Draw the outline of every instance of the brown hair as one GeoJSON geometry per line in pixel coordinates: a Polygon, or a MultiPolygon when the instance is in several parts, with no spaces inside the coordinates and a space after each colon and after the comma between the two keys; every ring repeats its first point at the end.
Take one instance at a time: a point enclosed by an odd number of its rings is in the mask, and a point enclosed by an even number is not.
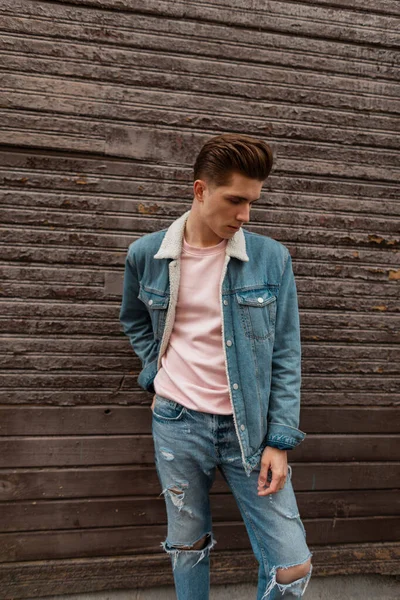
{"type": "Polygon", "coordinates": [[[273,163],[273,155],[271,147],[265,141],[243,134],[225,133],[213,137],[204,144],[197,157],[194,166],[194,181],[198,179],[204,179],[212,185],[216,187],[228,185],[232,175],[235,172],[260,181],[264,181],[270,173],[273,163]]]}

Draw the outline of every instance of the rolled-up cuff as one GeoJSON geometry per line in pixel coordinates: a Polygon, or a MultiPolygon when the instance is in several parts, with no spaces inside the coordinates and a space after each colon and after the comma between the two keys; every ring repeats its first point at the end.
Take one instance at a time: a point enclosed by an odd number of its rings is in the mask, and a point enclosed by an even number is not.
{"type": "Polygon", "coordinates": [[[157,373],[157,359],[155,359],[144,368],[140,373],[137,380],[139,385],[145,390],[153,393],[155,392],[153,382],[157,373]]]}
{"type": "Polygon", "coordinates": [[[299,429],[280,423],[269,422],[268,427],[268,431],[266,441],[266,445],[278,448],[283,450],[287,450],[295,448],[298,445],[304,440],[307,434],[299,429]]]}

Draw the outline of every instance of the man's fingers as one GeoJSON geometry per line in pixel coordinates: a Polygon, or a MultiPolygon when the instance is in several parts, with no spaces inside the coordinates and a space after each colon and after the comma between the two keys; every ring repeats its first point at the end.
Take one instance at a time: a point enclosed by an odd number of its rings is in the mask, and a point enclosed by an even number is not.
{"type": "Polygon", "coordinates": [[[267,463],[261,463],[260,472],[258,480],[258,488],[263,487],[266,483],[268,474],[269,466],[271,466],[267,463]]]}
{"type": "Polygon", "coordinates": [[[274,475],[273,473],[273,477],[269,485],[264,489],[259,484],[258,491],[258,495],[263,496],[264,496],[275,493],[284,487],[285,480],[285,476],[279,475],[274,475]]]}

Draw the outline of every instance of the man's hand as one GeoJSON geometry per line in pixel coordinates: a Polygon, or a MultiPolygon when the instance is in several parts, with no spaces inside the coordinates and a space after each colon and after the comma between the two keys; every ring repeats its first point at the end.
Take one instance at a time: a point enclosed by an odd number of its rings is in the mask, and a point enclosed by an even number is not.
{"type": "Polygon", "coordinates": [[[153,399],[151,406],[151,410],[152,412],[154,407],[156,396],[156,394],[154,394],[153,399]]]}
{"type": "Polygon", "coordinates": [[[284,487],[288,470],[287,461],[287,451],[276,448],[271,446],[267,446],[264,451],[261,458],[261,466],[258,481],[258,496],[264,496],[275,493],[284,487]],[[267,480],[269,467],[272,472],[272,480],[270,484],[267,480]]]}

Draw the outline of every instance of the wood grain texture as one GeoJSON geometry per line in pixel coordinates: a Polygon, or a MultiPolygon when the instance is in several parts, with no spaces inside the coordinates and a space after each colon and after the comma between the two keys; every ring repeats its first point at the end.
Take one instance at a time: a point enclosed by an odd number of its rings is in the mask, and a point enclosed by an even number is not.
{"type": "MultiPolygon", "coordinates": [[[[0,533],[0,556],[2,563],[88,557],[136,555],[161,552],[154,541],[162,542],[166,535],[166,526],[153,525],[149,526],[141,524],[140,526],[81,529],[77,531],[70,530],[37,532],[0,533]]],[[[400,516],[381,516],[369,518],[337,518],[304,520],[304,524],[310,544],[318,545],[349,543],[398,542],[396,533],[400,525],[400,516]]],[[[219,550],[242,551],[252,548],[243,522],[236,522],[216,523],[213,527],[219,550]]]]}
{"type": "MultiPolygon", "coordinates": [[[[42,500],[84,498],[94,500],[97,496],[119,498],[123,496],[142,496],[145,489],[147,495],[159,495],[161,491],[154,464],[144,465],[135,465],[128,465],[52,467],[8,469],[0,469],[0,501],[7,502],[29,500],[37,501],[42,500]],[[107,487],[103,486],[105,479],[108,483],[107,487]]],[[[296,492],[331,492],[366,490],[396,490],[400,473],[400,463],[395,461],[325,462],[296,462],[289,458],[293,473],[293,486],[296,492]]],[[[214,494],[230,492],[218,470],[212,490],[214,494]]],[[[384,506],[381,514],[386,514],[384,506]]]]}
{"type": "MultiPolygon", "coordinates": [[[[30,589],[30,599],[51,594],[64,594],[80,592],[105,591],[120,589],[145,588],[160,585],[173,585],[172,571],[170,565],[170,560],[165,553],[130,555],[108,557],[49,560],[6,563],[0,565],[0,577],[2,582],[5,600],[13,600],[26,598],[26,589],[30,589]]],[[[366,562],[373,572],[388,575],[397,573],[396,567],[400,557],[400,543],[381,543],[338,544],[313,547],[313,565],[317,576],[340,574],[364,574],[366,562]]],[[[211,585],[227,583],[257,582],[257,563],[251,551],[235,551],[211,552],[211,585]]]]}
{"type": "MultiPolygon", "coordinates": [[[[293,470],[293,485],[312,551],[315,574],[364,573],[400,573],[399,528],[400,428],[399,357],[400,214],[399,191],[399,118],[400,4],[392,0],[325,0],[253,3],[234,0],[171,2],[164,0],[63,0],[2,0],[0,46],[2,73],[0,148],[0,596],[3,600],[173,584],[169,560],[159,547],[166,531],[165,508],[154,464],[149,395],[136,385],[140,364],[118,322],[124,262],[128,245],[145,234],[166,228],[192,204],[192,162],[206,139],[223,131],[244,132],[270,142],[276,161],[246,228],[285,243],[292,257],[299,300],[302,343],[301,429],[307,433],[305,441],[287,455],[293,470]]],[[[210,494],[218,544],[212,554],[212,583],[255,581],[257,566],[236,503],[219,470],[210,494]]]]}

